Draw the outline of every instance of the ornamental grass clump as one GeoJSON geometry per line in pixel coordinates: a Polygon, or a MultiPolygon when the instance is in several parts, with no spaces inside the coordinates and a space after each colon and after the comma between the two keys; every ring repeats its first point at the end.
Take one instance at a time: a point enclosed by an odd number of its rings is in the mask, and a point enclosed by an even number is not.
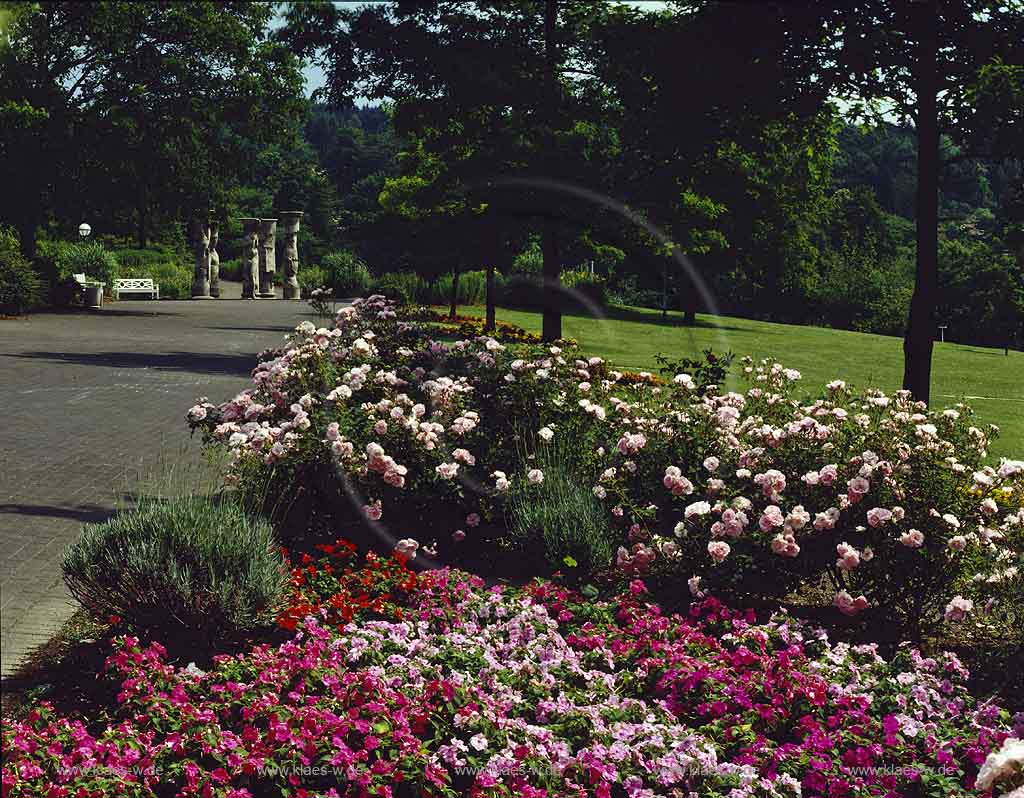
{"type": "Polygon", "coordinates": [[[586,486],[580,484],[570,454],[558,443],[545,443],[539,438],[539,450],[525,469],[531,477],[516,484],[509,501],[509,541],[522,551],[539,553],[550,568],[584,576],[609,567],[614,557],[617,539],[602,505],[586,486]]]}
{"type": "Polygon", "coordinates": [[[73,595],[90,614],[104,622],[114,615],[136,630],[174,647],[212,644],[272,622],[284,598],[288,576],[284,559],[268,523],[252,519],[232,503],[216,504],[198,497],[183,497],[163,501],[149,500],[137,509],[100,524],[85,526],[81,539],[66,549],[62,565],[65,580],[73,595]]]}

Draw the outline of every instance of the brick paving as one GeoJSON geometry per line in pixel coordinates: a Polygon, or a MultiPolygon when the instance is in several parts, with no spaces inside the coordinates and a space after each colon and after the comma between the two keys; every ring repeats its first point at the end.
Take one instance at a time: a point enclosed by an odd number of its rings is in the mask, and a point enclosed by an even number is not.
{"type": "Polygon", "coordinates": [[[305,302],[239,300],[239,286],[227,284],[220,301],[126,301],[108,304],[99,312],[46,313],[0,321],[0,601],[2,672],[6,677],[32,648],[45,642],[74,611],[60,574],[60,555],[66,545],[76,539],[83,523],[103,520],[131,502],[134,493],[167,478],[160,476],[173,469],[182,480],[202,473],[198,442],[191,441],[183,414],[199,395],[218,401],[244,387],[259,350],[279,344],[284,335],[305,319],[316,321],[305,302]]]}

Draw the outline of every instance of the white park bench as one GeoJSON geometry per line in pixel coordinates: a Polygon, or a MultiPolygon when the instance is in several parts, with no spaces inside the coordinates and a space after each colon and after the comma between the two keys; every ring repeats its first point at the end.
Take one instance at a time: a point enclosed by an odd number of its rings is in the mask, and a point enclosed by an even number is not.
{"type": "Polygon", "coordinates": [[[149,294],[151,298],[159,299],[159,285],[155,283],[152,278],[118,278],[114,280],[113,289],[113,295],[115,299],[120,298],[120,295],[126,293],[142,293],[149,294]]]}

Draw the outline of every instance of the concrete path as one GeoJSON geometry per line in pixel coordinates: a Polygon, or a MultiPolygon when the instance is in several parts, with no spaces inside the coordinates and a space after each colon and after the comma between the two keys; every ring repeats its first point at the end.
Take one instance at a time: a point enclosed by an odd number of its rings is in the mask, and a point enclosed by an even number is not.
{"type": "MultiPolygon", "coordinates": [[[[259,351],[277,345],[301,320],[317,321],[304,301],[246,301],[224,298],[217,301],[125,301],[107,304],[102,311],[39,314],[0,322],[0,598],[2,673],[8,676],[26,653],[52,636],[74,610],[61,578],[59,561],[64,546],[76,539],[83,523],[104,520],[128,502],[147,476],[171,470],[200,473],[199,441],[191,441],[184,413],[200,395],[218,402],[245,387],[259,351]]],[[[240,286],[227,284],[221,294],[240,297],[240,286]]]]}

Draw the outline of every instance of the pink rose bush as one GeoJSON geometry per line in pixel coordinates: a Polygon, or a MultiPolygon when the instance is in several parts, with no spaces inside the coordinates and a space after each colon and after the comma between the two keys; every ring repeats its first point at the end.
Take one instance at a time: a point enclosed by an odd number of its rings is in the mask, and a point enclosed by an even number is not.
{"type": "Polygon", "coordinates": [[[235,798],[285,794],[313,798],[333,796],[600,796],[716,798],[878,798],[911,795],[990,798],[992,788],[1015,784],[1020,767],[1007,712],[972,699],[963,686],[968,673],[952,653],[930,658],[907,646],[886,662],[872,645],[833,644],[825,633],[781,614],[759,624],[751,611],[732,611],[714,599],[703,600],[683,615],[662,613],[639,579],[613,601],[589,603],[576,593],[543,581],[524,589],[487,588],[480,578],[442,568],[421,574],[401,620],[371,620],[363,614],[337,629],[315,613],[301,621],[292,640],[218,658],[206,669],[173,666],[161,646],[119,637],[107,662],[107,677],[121,684],[109,715],[87,725],[41,704],[21,719],[3,721],[3,796],[191,796],[235,798]]]}
{"type": "Polygon", "coordinates": [[[946,606],[957,594],[993,617],[1023,603],[1020,559],[1024,550],[1024,461],[985,464],[992,429],[975,427],[969,407],[933,412],[904,392],[852,394],[843,381],[834,381],[817,397],[798,391],[800,374],[777,363],[743,361],[744,392],[722,392],[681,374],[663,383],[629,380],[599,357],[582,358],[570,346],[501,343],[490,337],[441,342],[430,325],[405,316],[380,295],[341,309],[333,329],[301,325],[283,350],[267,354],[254,371],[252,387],[221,405],[200,401],[187,415],[209,444],[229,452],[237,485],[274,483],[270,493],[282,497],[301,496],[310,517],[332,532],[368,517],[397,540],[425,534],[424,549],[448,560],[504,539],[507,501],[519,490],[545,491],[545,473],[532,462],[533,452],[555,440],[572,441],[576,456],[574,479],[607,509],[607,522],[622,538],[612,566],[685,596],[690,578],[701,577],[701,590],[736,596],[782,596],[810,582],[828,581],[839,612],[903,617],[911,634],[943,621],[946,606]]]}

